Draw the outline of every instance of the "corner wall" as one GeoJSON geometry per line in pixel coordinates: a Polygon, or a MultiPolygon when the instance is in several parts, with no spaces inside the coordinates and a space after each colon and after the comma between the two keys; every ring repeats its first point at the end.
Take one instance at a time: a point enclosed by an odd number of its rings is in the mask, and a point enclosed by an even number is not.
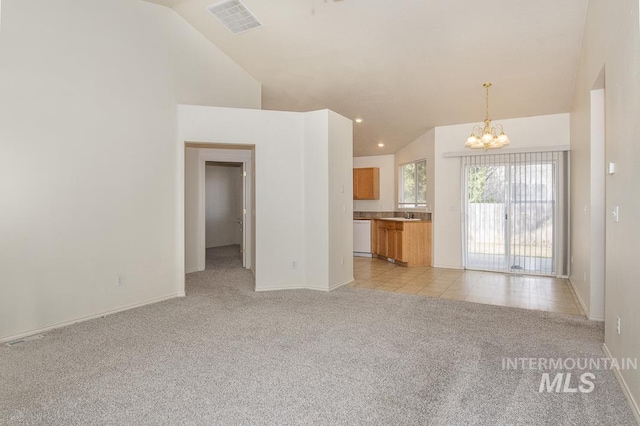
{"type": "MultiPolygon", "coordinates": [[[[255,163],[255,243],[256,291],[303,288],[328,290],[342,283],[332,281],[341,279],[346,274],[352,276],[351,238],[352,211],[340,202],[353,197],[350,184],[352,139],[350,120],[326,110],[304,113],[218,108],[180,105],[178,147],[183,146],[185,142],[204,142],[234,145],[255,145],[254,157],[255,163]],[[338,274],[330,267],[347,252],[348,254],[338,274]],[[333,194],[336,187],[342,188],[344,183],[345,193],[333,194]],[[330,177],[330,169],[336,174],[330,177]]],[[[176,223],[176,233],[184,232],[184,223],[180,217],[176,223]]],[[[184,156],[180,156],[177,166],[181,167],[184,156]]],[[[186,241],[194,240],[187,235],[186,241]]]]}
{"type": "Polygon", "coordinates": [[[328,262],[329,272],[329,290],[354,281],[353,269],[353,165],[352,155],[353,149],[352,139],[353,131],[353,125],[352,121],[332,111],[328,111],[328,125],[329,129],[328,138],[329,216],[329,258],[328,262]]]}
{"type": "Polygon", "coordinates": [[[303,286],[319,289],[326,289],[329,278],[329,211],[328,207],[329,193],[329,187],[328,164],[329,160],[328,141],[328,110],[323,110],[306,113],[303,117],[304,123],[303,156],[302,160],[303,168],[303,174],[301,178],[304,183],[302,214],[304,222],[304,229],[305,247],[301,253],[305,257],[298,262],[305,272],[305,280],[303,286]]]}

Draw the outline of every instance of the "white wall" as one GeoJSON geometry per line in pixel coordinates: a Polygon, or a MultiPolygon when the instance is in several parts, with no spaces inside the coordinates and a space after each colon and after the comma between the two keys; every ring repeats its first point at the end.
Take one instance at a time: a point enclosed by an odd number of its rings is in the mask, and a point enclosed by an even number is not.
{"type": "Polygon", "coordinates": [[[321,290],[330,290],[353,281],[353,236],[352,147],[352,122],[329,110],[305,113],[304,163],[304,176],[305,188],[304,203],[305,235],[305,287],[321,290]]]}
{"type": "Polygon", "coordinates": [[[53,2],[32,0],[3,0],[2,5],[2,34],[0,41],[0,236],[0,341],[55,326],[183,293],[184,285],[184,254],[175,224],[181,212],[183,176],[179,176],[175,157],[185,155],[175,147],[177,128],[176,105],[180,102],[260,108],[261,85],[169,8],[134,0],[61,0],[53,2]],[[124,277],[124,286],[116,286],[118,274],[124,277]]]}
{"type": "MultiPolygon", "coordinates": [[[[606,125],[605,140],[606,162],[616,162],[617,173],[606,176],[605,263],[606,274],[605,295],[605,342],[607,350],[616,358],[640,358],[640,311],[637,307],[640,293],[635,265],[637,261],[636,249],[640,236],[640,222],[636,220],[640,205],[640,195],[637,189],[640,185],[640,146],[637,142],[637,136],[640,132],[640,79],[638,73],[640,66],[640,48],[639,5],[637,0],[591,0],[589,4],[571,114],[571,151],[580,154],[572,156],[572,169],[582,173],[572,179],[572,194],[578,195],[572,217],[572,235],[589,235],[591,224],[591,177],[591,126],[590,119],[591,90],[601,88],[597,83],[604,67],[605,107],[606,125]],[[611,213],[616,205],[620,208],[620,222],[614,222],[611,213]],[[616,332],[616,317],[621,318],[621,335],[616,332]],[[583,206],[587,206],[587,216],[581,218],[583,206]]],[[[638,406],[640,402],[640,376],[636,370],[621,370],[620,374],[640,421],[638,406]]],[[[590,246],[580,252],[580,259],[574,252],[574,268],[581,268],[580,272],[589,272],[590,246]]],[[[574,240],[574,245],[585,243],[574,240]]],[[[586,281],[593,279],[589,274],[586,281]]]]}
{"type": "MultiPolygon", "coordinates": [[[[459,125],[435,127],[435,198],[434,203],[437,207],[433,214],[434,256],[433,264],[437,267],[450,268],[462,268],[462,223],[463,217],[461,211],[462,202],[461,187],[461,157],[444,157],[443,153],[465,151],[464,144],[475,122],[459,125]]],[[[514,149],[521,149],[569,145],[569,113],[552,115],[502,120],[495,120],[494,124],[502,124],[511,141],[510,148],[503,148],[500,153],[506,153],[514,149]]]]}
{"type": "Polygon", "coordinates": [[[238,181],[242,181],[241,167],[219,166],[206,164],[205,171],[206,212],[205,216],[206,226],[206,247],[208,248],[232,245],[241,243],[238,231],[240,227],[237,220],[241,213],[238,207],[238,202],[242,197],[242,192],[238,190],[238,181]]]}
{"type": "Polygon", "coordinates": [[[199,164],[200,160],[199,149],[195,148],[184,148],[185,154],[185,179],[184,192],[185,206],[184,210],[185,232],[185,272],[189,273],[205,269],[205,260],[199,258],[199,247],[206,245],[200,231],[200,206],[201,200],[200,175],[199,164]]]}
{"type": "MultiPolygon", "coordinates": [[[[604,89],[592,90],[591,97],[591,103],[590,168],[590,206],[586,211],[586,215],[590,217],[590,236],[586,241],[590,242],[589,271],[587,275],[587,280],[583,280],[583,284],[588,285],[589,301],[588,305],[583,304],[589,318],[596,320],[604,320],[605,270],[605,166],[605,96],[604,89]]],[[[575,246],[582,245],[578,235],[573,237],[575,246]]],[[[572,282],[576,282],[576,275],[572,274],[572,282]]],[[[579,298],[586,292],[578,292],[579,298]]]]}
{"type": "Polygon", "coordinates": [[[329,278],[328,260],[329,256],[329,221],[327,208],[329,192],[328,163],[329,159],[328,144],[328,110],[323,110],[308,113],[304,115],[304,123],[303,156],[302,161],[304,165],[303,210],[305,246],[304,255],[305,257],[299,266],[305,269],[305,282],[307,286],[318,289],[326,288],[329,278]]]}
{"type": "MultiPolygon", "coordinates": [[[[311,288],[327,290],[335,286],[328,274],[330,261],[340,253],[329,253],[329,235],[335,236],[331,226],[350,229],[353,214],[346,207],[337,224],[328,221],[335,213],[329,202],[329,189],[334,181],[329,178],[329,153],[329,143],[343,144],[348,154],[338,151],[332,162],[342,155],[347,155],[347,159],[342,161],[343,174],[351,173],[352,134],[343,130],[351,121],[327,111],[304,113],[218,108],[180,105],[178,147],[183,146],[184,142],[211,142],[236,145],[255,145],[255,248],[256,290],[311,288]],[[323,280],[308,275],[306,271],[317,271],[323,280]]],[[[352,234],[338,235],[333,243],[344,246],[349,252],[352,234]]],[[[352,189],[345,179],[345,198],[352,199],[352,189]]],[[[183,233],[185,228],[180,217],[176,225],[176,232],[183,233]]],[[[351,268],[352,256],[345,260],[346,269],[351,268]]],[[[183,158],[178,158],[178,168],[182,165],[183,158]]]]}
{"type": "Polygon", "coordinates": [[[395,171],[394,154],[386,155],[358,157],[353,158],[353,167],[358,168],[375,167],[379,168],[379,176],[380,182],[379,193],[380,197],[379,200],[354,200],[352,204],[354,211],[391,211],[395,210],[396,203],[395,198],[395,171]]]}
{"type": "Polygon", "coordinates": [[[353,122],[329,110],[328,155],[328,162],[329,192],[328,196],[329,214],[329,290],[350,282],[354,279],[353,270],[353,178],[352,143],[344,143],[352,140],[353,128],[353,122]]]}

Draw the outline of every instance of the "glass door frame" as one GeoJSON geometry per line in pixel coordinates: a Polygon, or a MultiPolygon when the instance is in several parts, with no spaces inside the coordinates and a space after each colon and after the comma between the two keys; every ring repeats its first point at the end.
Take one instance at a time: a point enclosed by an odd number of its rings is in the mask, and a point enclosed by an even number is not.
{"type": "Polygon", "coordinates": [[[495,161],[490,161],[477,165],[465,164],[464,161],[461,168],[463,189],[462,191],[464,211],[462,236],[463,260],[463,269],[497,272],[515,275],[525,275],[556,276],[558,268],[557,260],[558,224],[558,219],[560,215],[558,199],[560,195],[559,188],[559,160],[555,157],[534,162],[518,159],[520,154],[495,154],[495,161]],[[520,165],[539,165],[551,164],[552,196],[553,207],[552,212],[552,238],[551,271],[547,272],[540,272],[516,269],[512,269],[516,255],[511,253],[514,222],[512,206],[514,202],[513,189],[515,185],[513,167],[520,165]],[[505,187],[502,192],[504,208],[502,214],[504,226],[503,232],[504,244],[503,269],[497,269],[474,267],[469,267],[469,241],[468,237],[469,221],[469,170],[473,167],[503,167],[505,171],[505,187]]]}

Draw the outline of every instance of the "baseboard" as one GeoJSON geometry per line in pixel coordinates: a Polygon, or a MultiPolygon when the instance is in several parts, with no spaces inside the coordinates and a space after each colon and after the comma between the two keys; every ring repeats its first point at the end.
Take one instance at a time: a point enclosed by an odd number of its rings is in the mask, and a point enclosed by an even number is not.
{"type": "Polygon", "coordinates": [[[31,335],[43,333],[51,330],[94,319],[114,314],[120,312],[160,302],[179,297],[185,297],[185,292],[177,292],[177,293],[156,298],[142,302],[133,304],[87,316],[81,317],[40,328],[5,337],[0,338],[0,343],[8,342],[26,337],[31,335]]]}
{"type": "Polygon", "coordinates": [[[363,257],[372,258],[373,256],[373,254],[372,253],[364,252],[353,252],[353,257],[363,257]]]}
{"type": "Polygon", "coordinates": [[[439,265],[435,265],[435,264],[431,267],[438,268],[449,269],[462,270],[465,268],[461,266],[455,266],[439,265]]]}
{"type": "Polygon", "coordinates": [[[328,288],[327,287],[311,286],[304,286],[282,287],[274,287],[255,289],[256,292],[272,291],[291,290],[308,290],[329,292],[348,284],[354,281],[354,278],[351,278],[345,281],[334,285],[328,288]]]}
{"type": "Polygon", "coordinates": [[[257,292],[276,291],[289,290],[296,290],[307,289],[307,287],[299,286],[292,286],[290,287],[275,287],[259,288],[255,288],[256,293],[257,292]]]}
{"type": "Polygon", "coordinates": [[[605,318],[596,317],[592,317],[583,299],[577,289],[577,287],[570,278],[567,278],[580,304],[588,319],[593,321],[597,321],[604,322],[605,318]]]}
{"type": "MultiPolygon", "coordinates": [[[[616,378],[618,381],[629,404],[637,422],[640,426],[640,408],[630,392],[630,390],[618,368],[614,365],[612,369],[616,378]]],[[[613,357],[605,343],[603,343],[603,351],[607,357],[612,361],[613,357]]]]}
{"type": "Polygon", "coordinates": [[[329,287],[329,288],[325,287],[321,287],[309,286],[305,288],[316,291],[322,291],[327,292],[332,291],[338,288],[348,284],[354,281],[354,277],[349,279],[343,282],[335,284],[329,287]]]}
{"type": "Polygon", "coordinates": [[[329,291],[332,291],[336,289],[349,284],[355,281],[354,277],[351,277],[351,278],[341,283],[335,284],[329,288],[329,291]]]}

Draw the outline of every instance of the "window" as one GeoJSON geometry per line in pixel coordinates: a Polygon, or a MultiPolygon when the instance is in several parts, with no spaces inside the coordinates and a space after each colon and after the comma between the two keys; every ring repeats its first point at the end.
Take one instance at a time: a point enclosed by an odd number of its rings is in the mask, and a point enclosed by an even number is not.
{"type": "Polygon", "coordinates": [[[415,162],[401,165],[399,170],[400,178],[399,198],[398,205],[399,208],[426,208],[427,185],[426,166],[426,160],[420,160],[415,162]]]}

